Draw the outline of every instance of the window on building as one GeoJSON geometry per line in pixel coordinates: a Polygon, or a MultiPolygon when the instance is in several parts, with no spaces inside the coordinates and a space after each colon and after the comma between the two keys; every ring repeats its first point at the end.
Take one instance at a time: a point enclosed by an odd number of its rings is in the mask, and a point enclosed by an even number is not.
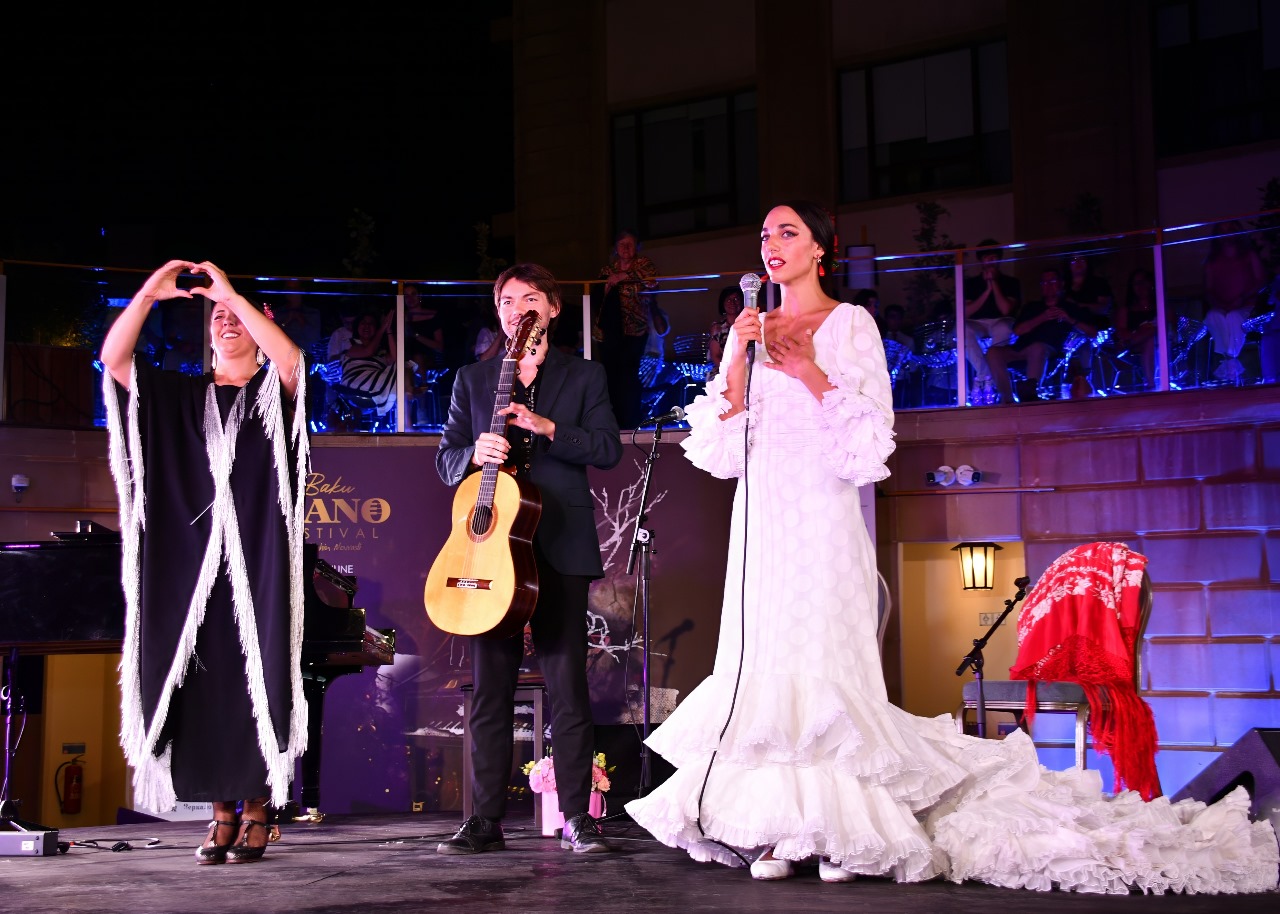
{"type": "Polygon", "coordinates": [[[1274,0],[1182,0],[1160,4],[1155,10],[1153,68],[1154,125],[1158,155],[1172,155],[1280,138],[1280,4],[1274,0]]]}
{"type": "Polygon", "coordinates": [[[1012,179],[1005,41],[985,43],[911,59],[845,71],[840,74],[841,197],[846,202],[950,188],[1008,182],[1012,179]]]}
{"type": "Polygon", "coordinates": [[[614,227],[633,229],[643,239],[669,236],[738,225],[758,218],[758,172],[755,91],[748,91],[613,117],[614,227]]]}

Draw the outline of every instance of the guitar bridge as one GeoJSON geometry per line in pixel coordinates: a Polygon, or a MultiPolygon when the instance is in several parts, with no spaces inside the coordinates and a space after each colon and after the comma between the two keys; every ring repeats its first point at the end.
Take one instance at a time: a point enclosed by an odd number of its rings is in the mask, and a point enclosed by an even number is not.
{"type": "Polygon", "coordinates": [[[487,579],[449,577],[446,581],[446,587],[451,588],[477,590],[492,590],[492,581],[487,579]]]}

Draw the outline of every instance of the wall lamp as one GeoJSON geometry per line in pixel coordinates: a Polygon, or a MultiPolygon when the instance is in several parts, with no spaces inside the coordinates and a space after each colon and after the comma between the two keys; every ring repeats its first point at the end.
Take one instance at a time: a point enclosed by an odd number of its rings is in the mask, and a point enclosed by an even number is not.
{"type": "Polygon", "coordinates": [[[15,498],[15,502],[21,502],[23,495],[30,485],[29,477],[22,474],[14,474],[11,478],[11,487],[15,498]]]}
{"type": "Polygon", "coordinates": [[[994,583],[994,573],[995,553],[1003,548],[994,542],[964,542],[955,546],[952,551],[958,552],[964,590],[992,590],[994,583]]]}

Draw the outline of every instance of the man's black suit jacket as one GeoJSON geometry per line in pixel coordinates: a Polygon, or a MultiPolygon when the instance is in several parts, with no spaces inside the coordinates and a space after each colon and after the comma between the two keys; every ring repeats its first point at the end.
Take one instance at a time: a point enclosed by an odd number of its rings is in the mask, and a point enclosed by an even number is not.
{"type": "MultiPolygon", "coordinates": [[[[621,461],[622,447],[619,428],[611,407],[603,365],[566,354],[552,347],[541,366],[535,412],[556,424],[554,441],[535,435],[528,478],[541,493],[542,510],[533,541],[539,553],[561,574],[598,578],[604,575],[586,466],[609,469],[621,461]]],[[[477,435],[490,429],[503,358],[497,357],[460,368],[454,384],[449,413],[436,458],[436,468],[447,485],[457,485],[468,473],[479,469],[471,462],[477,435]]]]}

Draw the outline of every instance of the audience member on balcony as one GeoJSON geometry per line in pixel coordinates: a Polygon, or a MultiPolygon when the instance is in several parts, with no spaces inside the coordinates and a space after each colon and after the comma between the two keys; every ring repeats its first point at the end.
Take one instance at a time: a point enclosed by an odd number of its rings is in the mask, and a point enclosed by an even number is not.
{"type": "Polygon", "coordinates": [[[874,289],[861,289],[853,296],[853,304],[863,307],[870,313],[883,336],[884,328],[883,317],[881,313],[879,295],[874,289]]]}
{"type": "Polygon", "coordinates": [[[390,413],[396,401],[396,379],[394,354],[396,350],[395,336],[391,329],[396,312],[390,311],[379,320],[372,311],[362,314],[356,324],[356,332],[351,345],[342,358],[341,385],[362,392],[373,400],[377,416],[381,417],[390,413]]]}
{"type": "Polygon", "coordinates": [[[1090,312],[1095,326],[1100,330],[1110,325],[1110,317],[1113,305],[1113,294],[1109,283],[1104,279],[1091,273],[1089,259],[1084,254],[1074,254],[1068,262],[1067,282],[1064,292],[1064,299],[1090,312]]]}
{"type": "Polygon", "coordinates": [[[645,357],[657,359],[664,362],[666,357],[665,342],[671,328],[669,316],[658,302],[656,295],[649,294],[643,297],[647,300],[648,332],[644,353],[645,357]]]}
{"type": "Polygon", "coordinates": [[[719,319],[712,323],[709,334],[708,359],[713,366],[712,372],[713,376],[718,370],[723,356],[724,346],[730,330],[743,308],[743,292],[737,284],[723,287],[719,295],[718,307],[719,319]]]}
{"type": "MultiPolygon", "coordinates": [[[[1064,295],[1066,301],[1088,312],[1090,322],[1099,332],[1112,326],[1113,295],[1109,282],[1091,273],[1089,260],[1084,254],[1076,253],[1070,258],[1065,272],[1066,280],[1064,295]]],[[[1086,397],[1090,389],[1087,380],[1092,370],[1093,347],[1081,346],[1075,351],[1070,372],[1079,382],[1075,389],[1084,389],[1086,397]]]]}
{"type": "Polygon", "coordinates": [[[991,348],[1002,346],[1008,343],[1015,317],[1021,302],[1021,286],[1017,279],[1000,271],[1001,252],[993,239],[986,239],[979,243],[981,270],[980,275],[966,279],[964,285],[965,317],[964,340],[966,362],[972,371],[976,402],[990,402],[993,370],[989,363],[989,351],[984,354],[981,342],[989,339],[991,348]]]}
{"type": "Polygon", "coordinates": [[[887,341],[891,341],[902,344],[910,349],[914,344],[914,337],[905,330],[905,309],[899,304],[890,304],[884,310],[882,333],[882,338],[887,341]]]}
{"type": "Polygon", "coordinates": [[[601,359],[607,372],[610,396],[614,412],[621,428],[633,429],[643,420],[639,368],[648,338],[652,297],[643,294],[657,288],[657,269],[651,260],[638,253],[639,242],[633,232],[623,231],[616,237],[614,253],[599,275],[605,280],[605,298],[596,318],[593,336],[601,345],[601,359]]]}
{"type": "Polygon", "coordinates": [[[241,863],[261,858],[269,838],[264,804],[287,802],[297,759],[307,746],[307,709],[301,681],[302,589],[290,585],[302,576],[304,481],[310,467],[304,401],[306,379],[305,356],[280,328],[234,289],[223,272],[213,264],[173,260],[149,277],[111,328],[102,347],[112,469],[119,497],[125,613],[125,647],[121,664],[121,742],[133,774],[134,799],[148,810],[168,811],[180,800],[213,803],[213,821],[195,856],[199,864],[241,863]],[[213,371],[197,377],[156,370],[132,354],[137,335],[155,300],[191,299],[194,292],[209,300],[213,371]],[[176,285],[183,272],[203,277],[207,285],[186,292],[176,285]]]}
{"type": "Polygon", "coordinates": [[[355,332],[356,313],[349,305],[342,305],[340,312],[340,324],[330,335],[327,346],[327,359],[331,362],[341,357],[351,347],[355,332]]]}
{"type": "Polygon", "coordinates": [[[492,308],[485,306],[478,309],[471,322],[472,328],[469,332],[473,361],[482,361],[495,356],[505,351],[506,337],[502,332],[496,314],[492,308]]]}
{"type": "Polygon", "coordinates": [[[446,338],[444,318],[437,309],[423,303],[417,288],[414,284],[404,284],[403,289],[406,332],[406,357],[420,369],[444,367],[446,363],[446,338]]]}
{"type": "Polygon", "coordinates": [[[1204,267],[1204,286],[1207,306],[1205,325],[1212,339],[1214,352],[1220,359],[1213,375],[1220,380],[1237,381],[1245,371],[1238,358],[1246,337],[1243,327],[1267,281],[1266,270],[1253,243],[1239,222],[1231,221],[1220,225],[1210,244],[1204,267]]]}
{"type": "Polygon", "coordinates": [[[1155,382],[1155,360],[1157,337],[1157,311],[1152,276],[1148,270],[1140,268],[1132,271],[1128,280],[1126,298],[1117,307],[1114,317],[1115,341],[1117,345],[1139,355],[1143,374],[1143,387],[1152,388],[1155,382]]]}
{"type": "Polygon", "coordinates": [[[994,382],[1003,403],[1013,403],[1013,390],[1008,369],[1014,362],[1025,361],[1025,381],[1021,382],[1018,391],[1018,402],[1039,399],[1037,390],[1051,356],[1061,351],[1073,328],[1091,339],[1097,334],[1096,317],[1082,307],[1065,300],[1063,279],[1057,269],[1049,269],[1042,272],[1040,283],[1041,300],[1028,303],[1019,313],[1017,322],[1012,329],[1017,338],[1013,344],[991,348],[987,354],[994,382]]]}

